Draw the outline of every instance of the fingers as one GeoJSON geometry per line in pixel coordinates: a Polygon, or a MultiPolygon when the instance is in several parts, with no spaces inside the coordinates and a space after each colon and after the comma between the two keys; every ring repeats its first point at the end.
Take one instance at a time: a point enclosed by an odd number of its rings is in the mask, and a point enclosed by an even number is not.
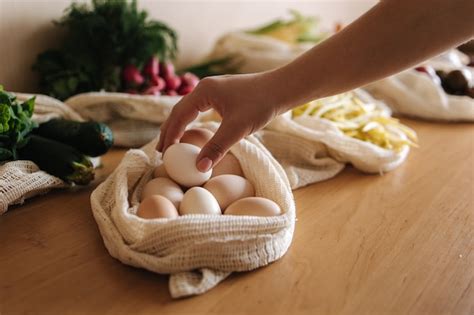
{"type": "Polygon", "coordinates": [[[231,124],[227,123],[224,120],[221,125],[213,137],[209,141],[202,149],[197,159],[196,167],[197,167],[199,171],[203,172],[207,171],[219,162],[229,149],[236,143],[245,136],[245,132],[240,129],[242,128],[237,128],[231,124]]]}
{"type": "Polygon", "coordinates": [[[194,92],[189,94],[179,101],[173,108],[168,118],[161,127],[161,131],[159,143],[157,147],[157,151],[163,152],[171,145],[178,142],[188,124],[197,118],[201,107],[203,109],[207,107],[200,104],[201,100],[198,98],[197,93],[194,92]]]}

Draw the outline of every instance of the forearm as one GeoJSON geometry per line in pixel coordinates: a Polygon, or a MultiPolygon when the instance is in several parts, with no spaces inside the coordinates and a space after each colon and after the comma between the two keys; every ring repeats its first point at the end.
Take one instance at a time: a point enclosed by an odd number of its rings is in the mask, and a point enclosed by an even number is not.
{"type": "Polygon", "coordinates": [[[398,72],[465,41],[474,36],[474,0],[436,0],[428,1],[392,0],[381,2],[345,29],[312,49],[288,65],[268,73],[268,88],[273,91],[272,98],[285,110],[313,99],[329,96],[353,89],[398,72]]]}

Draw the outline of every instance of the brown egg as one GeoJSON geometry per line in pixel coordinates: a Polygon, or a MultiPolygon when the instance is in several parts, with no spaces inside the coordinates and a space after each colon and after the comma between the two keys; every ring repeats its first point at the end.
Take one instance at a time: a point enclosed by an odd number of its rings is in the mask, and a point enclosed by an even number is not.
{"type": "Polygon", "coordinates": [[[273,201],[265,198],[259,197],[248,197],[238,200],[230,205],[229,205],[224,213],[226,215],[238,215],[261,216],[277,216],[281,214],[280,207],[273,201]]]}
{"type": "Polygon", "coordinates": [[[200,128],[191,128],[193,129],[186,130],[183,135],[180,141],[181,143],[185,143],[192,144],[201,148],[211,139],[214,134],[209,130],[208,129],[200,128]]]}
{"type": "Polygon", "coordinates": [[[215,197],[218,202],[221,209],[223,210],[227,208],[230,204],[240,199],[247,197],[251,197],[255,195],[254,187],[248,180],[240,176],[231,174],[224,174],[211,178],[203,187],[209,191],[215,197]]]}
{"type": "Polygon", "coordinates": [[[174,182],[168,178],[161,177],[150,180],[144,187],[141,196],[141,201],[153,195],[160,195],[166,198],[173,203],[173,204],[178,209],[181,201],[182,201],[184,193],[179,185],[174,182]]]}
{"type": "Polygon", "coordinates": [[[137,211],[136,215],[140,217],[145,219],[166,218],[175,218],[179,216],[178,212],[176,208],[171,201],[164,197],[159,195],[153,195],[143,200],[140,204],[137,211]]]}
{"type": "Polygon", "coordinates": [[[170,178],[165,168],[163,163],[162,163],[154,169],[153,176],[155,178],[161,177],[170,178]]]}
{"type": "Polygon", "coordinates": [[[219,163],[213,167],[213,172],[211,176],[212,177],[214,177],[225,174],[231,174],[240,176],[244,176],[239,162],[235,156],[231,153],[229,152],[223,157],[219,163]]]}

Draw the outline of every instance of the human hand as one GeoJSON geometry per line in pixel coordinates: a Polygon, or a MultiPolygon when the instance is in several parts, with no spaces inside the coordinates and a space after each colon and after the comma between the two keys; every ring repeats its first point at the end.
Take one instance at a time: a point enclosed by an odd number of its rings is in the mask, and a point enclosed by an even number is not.
{"type": "Polygon", "coordinates": [[[267,88],[271,80],[265,72],[260,74],[232,75],[209,77],[201,80],[193,92],[187,95],[175,105],[170,115],[161,128],[160,140],[157,149],[163,153],[170,145],[179,142],[188,124],[197,118],[198,114],[213,108],[222,118],[222,122],[215,134],[202,149],[197,159],[196,166],[200,171],[205,172],[218,163],[230,148],[241,139],[257,131],[262,128],[281,112],[280,107],[274,99],[271,89],[267,88]]]}

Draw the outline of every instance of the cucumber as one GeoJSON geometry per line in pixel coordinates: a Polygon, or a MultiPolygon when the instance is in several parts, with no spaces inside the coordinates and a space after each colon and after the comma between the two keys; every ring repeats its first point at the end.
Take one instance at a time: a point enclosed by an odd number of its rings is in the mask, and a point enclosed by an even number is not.
{"type": "Polygon", "coordinates": [[[88,122],[80,122],[61,119],[54,119],[42,124],[33,131],[34,134],[70,145],[86,155],[94,157],[105,154],[113,144],[113,135],[111,129],[106,125],[102,123],[90,121],[88,122]]]}
{"type": "Polygon", "coordinates": [[[74,183],[80,185],[86,185],[94,179],[94,169],[90,160],[83,154],[73,147],[54,140],[35,135],[30,135],[27,143],[18,150],[18,158],[22,160],[29,160],[34,162],[42,170],[54,176],[58,177],[68,183],[74,183]]]}

